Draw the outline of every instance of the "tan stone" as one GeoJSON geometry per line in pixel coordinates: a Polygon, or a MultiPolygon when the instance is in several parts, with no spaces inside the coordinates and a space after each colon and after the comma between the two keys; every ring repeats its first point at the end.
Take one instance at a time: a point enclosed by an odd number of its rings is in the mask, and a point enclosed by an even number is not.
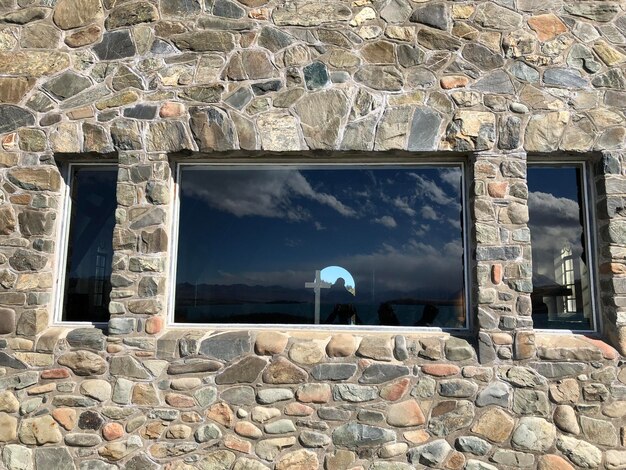
{"type": "Polygon", "coordinates": [[[304,342],[297,342],[292,345],[289,351],[289,357],[295,362],[303,364],[314,364],[320,362],[325,356],[324,350],[319,343],[312,341],[306,341],[304,342]]]}
{"type": "Polygon", "coordinates": [[[170,387],[174,390],[181,391],[192,390],[202,385],[202,380],[197,377],[184,377],[180,378],[176,378],[171,380],[170,387]]]}
{"type": "Polygon", "coordinates": [[[167,427],[164,423],[159,421],[155,422],[152,422],[148,424],[142,429],[141,434],[145,439],[158,439],[163,433],[167,427]]]}
{"type": "MultiPolygon", "coordinates": [[[[49,415],[40,416],[40,417],[25,419],[22,421],[19,433],[19,439],[23,444],[32,445],[41,445],[49,443],[54,444],[62,441],[62,435],[56,421],[49,415]]],[[[0,429],[4,427],[0,421],[0,429]]]]}
{"type": "Polygon", "coordinates": [[[122,92],[106,98],[95,103],[95,105],[98,110],[103,110],[127,105],[136,102],[139,98],[138,94],[135,91],[129,90],[122,92]]]}
{"type": "Polygon", "coordinates": [[[296,393],[298,401],[305,403],[326,403],[330,401],[331,397],[331,390],[330,385],[326,384],[307,384],[300,386],[296,393]]]}
{"type": "Polygon", "coordinates": [[[425,417],[419,405],[416,400],[408,400],[400,403],[390,405],[387,410],[386,414],[386,418],[389,425],[402,427],[413,426],[418,426],[425,423],[425,417]]]}
{"type": "Polygon", "coordinates": [[[108,423],[103,426],[102,430],[102,434],[105,440],[110,441],[118,439],[124,436],[124,428],[121,424],[117,423],[108,423]]]}
{"type": "Polygon", "coordinates": [[[536,33],[540,41],[550,41],[560,34],[567,31],[567,27],[556,15],[549,13],[550,14],[545,14],[534,16],[528,19],[528,24],[536,33]]]}
{"type": "Polygon", "coordinates": [[[567,378],[550,385],[549,391],[550,397],[555,403],[562,404],[576,404],[578,401],[580,396],[580,392],[577,380],[572,378],[567,378]]]}
{"type": "Polygon", "coordinates": [[[3,412],[0,412],[0,442],[9,442],[14,441],[17,437],[17,418],[3,412]]]}
{"type": "Polygon", "coordinates": [[[157,406],[160,404],[157,392],[153,385],[148,383],[138,383],[133,387],[132,394],[132,403],[138,405],[157,406]]]}
{"type": "Polygon", "coordinates": [[[176,393],[169,393],[165,395],[165,400],[167,404],[175,408],[190,408],[195,406],[195,402],[194,398],[187,395],[180,394],[176,393]]]}
{"type": "Polygon", "coordinates": [[[84,26],[94,21],[102,15],[102,8],[100,0],[59,0],[55,9],[53,19],[55,23],[62,29],[67,30],[84,26]]]}
{"type": "Polygon", "coordinates": [[[452,6],[452,17],[455,19],[467,19],[471,17],[475,10],[474,5],[468,4],[456,4],[452,6]]]}
{"type": "Polygon", "coordinates": [[[279,409],[271,407],[269,408],[257,406],[252,411],[251,415],[253,420],[260,423],[264,423],[280,415],[281,413],[279,409]]]}
{"type": "Polygon", "coordinates": [[[7,75],[23,75],[33,79],[53,74],[68,68],[70,65],[69,56],[65,53],[49,50],[47,51],[34,51],[4,52],[0,53],[0,74],[7,75]]]}
{"type": "Polygon", "coordinates": [[[73,123],[60,123],[57,127],[55,131],[51,133],[49,138],[51,147],[53,151],[61,153],[79,153],[81,150],[81,141],[79,138],[79,129],[77,124],[73,123]]]}
{"type": "Polygon", "coordinates": [[[108,381],[104,380],[86,380],[81,383],[80,388],[81,393],[91,398],[95,398],[99,401],[103,401],[107,400],[111,397],[112,389],[111,385],[108,381]]]}
{"type": "Polygon", "coordinates": [[[56,384],[52,383],[48,384],[46,384],[32,387],[27,390],[28,395],[37,395],[49,393],[55,390],[56,390],[56,384]]]}
{"type": "Polygon", "coordinates": [[[389,361],[393,360],[393,353],[390,338],[385,336],[365,336],[362,340],[358,348],[357,353],[360,356],[377,360],[385,361],[389,361]]]}
{"type": "Polygon", "coordinates": [[[34,83],[32,79],[25,77],[0,77],[0,103],[19,103],[28,91],[33,87],[34,83]]]}
{"type": "Polygon", "coordinates": [[[404,26],[388,25],[385,31],[385,35],[390,38],[401,41],[409,42],[413,42],[416,37],[416,31],[415,27],[409,26],[404,26]]]}
{"type": "Polygon", "coordinates": [[[84,46],[95,43],[100,37],[102,31],[100,27],[95,25],[91,25],[85,28],[74,32],[65,37],[65,42],[69,47],[76,48],[84,46]]]}
{"type": "Polygon", "coordinates": [[[256,353],[262,355],[268,355],[281,354],[284,350],[289,340],[289,336],[285,334],[277,332],[265,332],[265,331],[257,334],[255,345],[256,353]]]}
{"type": "Polygon", "coordinates": [[[58,171],[56,168],[46,167],[13,167],[8,172],[8,179],[19,186],[25,189],[31,189],[47,191],[58,191],[61,179],[58,171]]]}
{"type": "Polygon", "coordinates": [[[325,460],[325,468],[328,470],[345,470],[351,467],[354,462],[356,458],[354,452],[346,450],[336,450],[334,454],[327,454],[325,460]]]}
{"type": "Polygon", "coordinates": [[[384,400],[391,401],[396,401],[403,397],[406,393],[412,381],[408,378],[402,378],[395,381],[385,385],[381,388],[380,395],[384,400]]]}
{"type": "Polygon", "coordinates": [[[276,438],[263,440],[256,444],[255,449],[257,455],[261,458],[268,461],[276,459],[282,450],[295,445],[297,441],[295,437],[286,437],[284,438],[276,438]]]}
{"type": "Polygon", "coordinates": [[[445,468],[451,470],[458,470],[463,469],[466,461],[465,457],[462,453],[457,451],[453,451],[446,461],[444,465],[445,468]]]}
{"type": "Polygon", "coordinates": [[[545,114],[540,114],[532,116],[526,128],[524,146],[527,151],[546,152],[551,152],[557,149],[562,136],[569,121],[570,116],[569,112],[561,111],[563,112],[553,112],[545,114]]]}
{"type": "Polygon", "coordinates": [[[286,405],[283,411],[284,414],[290,416],[309,416],[315,412],[313,408],[307,405],[300,403],[295,402],[290,404],[286,405]]]}
{"type": "Polygon", "coordinates": [[[514,426],[514,420],[509,414],[498,408],[493,408],[486,411],[472,427],[471,431],[488,439],[494,442],[501,443],[507,440],[509,436],[510,436],[514,426]]]}
{"type": "Polygon", "coordinates": [[[53,418],[66,430],[71,431],[75,427],[77,420],[77,414],[75,409],[69,408],[57,408],[52,411],[53,418]]]}
{"type": "Polygon", "coordinates": [[[244,437],[255,439],[262,437],[263,433],[258,427],[251,423],[246,421],[238,421],[235,426],[234,429],[236,433],[244,437]]]}
{"type": "Polygon", "coordinates": [[[190,437],[192,433],[191,427],[181,424],[174,424],[169,426],[166,432],[165,437],[169,439],[186,439],[190,437]]]}
{"type": "Polygon", "coordinates": [[[205,411],[205,416],[210,419],[222,425],[227,427],[231,427],[235,418],[233,413],[230,407],[225,403],[218,403],[213,405],[205,411]]]}
{"type": "Polygon", "coordinates": [[[251,453],[252,449],[252,444],[249,442],[238,438],[234,436],[229,434],[224,439],[224,446],[229,449],[244,453],[251,453]]]}
{"type": "Polygon", "coordinates": [[[174,102],[165,102],[161,107],[159,113],[160,117],[165,118],[172,118],[182,116],[185,112],[185,107],[183,104],[174,102]]]}
{"type": "Polygon", "coordinates": [[[624,62],[626,59],[626,55],[625,55],[603,41],[598,41],[593,47],[594,52],[596,52],[601,59],[606,65],[611,66],[624,62]]]}
{"type": "Polygon", "coordinates": [[[279,355],[265,370],[263,373],[263,382],[271,384],[287,384],[302,383],[306,381],[308,377],[308,373],[285,358],[279,355]]]}
{"type": "Polygon", "coordinates": [[[404,432],[403,436],[406,440],[414,444],[421,444],[426,442],[432,438],[425,430],[420,429],[418,430],[404,432]]]}
{"type": "Polygon", "coordinates": [[[318,470],[319,463],[316,454],[310,451],[303,449],[292,452],[286,454],[280,458],[276,465],[276,470],[318,470]]]}
{"type": "Polygon", "coordinates": [[[9,391],[2,391],[0,394],[0,412],[12,413],[16,413],[19,409],[19,402],[15,396],[9,391]]]}
{"type": "Polygon", "coordinates": [[[537,470],[574,470],[574,467],[561,457],[556,455],[544,455],[540,457],[538,465],[537,470]]]}
{"type": "Polygon", "coordinates": [[[469,81],[468,77],[457,75],[453,75],[455,76],[450,76],[442,77],[440,80],[441,87],[444,89],[451,89],[464,87],[468,85],[469,81]]]}
{"type": "Polygon", "coordinates": [[[356,342],[354,336],[350,334],[337,334],[332,336],[329,342],[326,347],[326,351],[329,357],[347,357],[355,353],[356,347],[356,342]]]}
{"type": "Polygon", "coordinates": [[[426,374],[438,377],[445,377],[459,374],[461,370],[459,367],[453,364],[425,364],[421,366],[421,371],[426,374]]]}

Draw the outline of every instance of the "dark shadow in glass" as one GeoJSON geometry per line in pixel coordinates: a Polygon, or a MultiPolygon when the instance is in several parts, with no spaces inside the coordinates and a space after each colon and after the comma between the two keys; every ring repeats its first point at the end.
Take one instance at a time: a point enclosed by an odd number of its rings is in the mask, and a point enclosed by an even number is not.
{"type": "Polygon", "coordinates": [[[106,322],[109,318],[108,306],[110,301],[111,285],[110,279],[112,268],[112,240],[115,221],[117,168],[113,166],[78,166],[72,168],[70,177],[71,209],[65,282],[64,289],[63,320],[81,322],[106,322]]]}

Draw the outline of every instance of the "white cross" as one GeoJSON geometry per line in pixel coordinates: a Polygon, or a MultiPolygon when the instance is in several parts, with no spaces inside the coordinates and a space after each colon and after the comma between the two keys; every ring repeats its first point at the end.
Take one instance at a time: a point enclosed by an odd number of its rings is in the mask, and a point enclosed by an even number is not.
{"type": "Polygon", "coordinates": [[[315,278],[314,282],[309,282],[305,283],[305,288],[313,288],[315,295],[315,324],[320,324],[320,299],[321,289],[331,288],[333,284],[323,281],[322,282],[320,271],[316,270],[315,278]]]}

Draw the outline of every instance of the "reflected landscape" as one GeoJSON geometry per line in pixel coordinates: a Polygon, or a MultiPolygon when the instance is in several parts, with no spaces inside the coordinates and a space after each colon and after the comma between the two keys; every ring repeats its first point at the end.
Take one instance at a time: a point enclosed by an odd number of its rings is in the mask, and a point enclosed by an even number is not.
{"type": "Polygon", "coordinates": [[[460,166],[430,167],[371,168],[219,167],[182,166],[180,180],[180,206],[175,318],[179,323],[205,323],[348,324],[461,328],[465,326],[461,180],[460,166]]]}

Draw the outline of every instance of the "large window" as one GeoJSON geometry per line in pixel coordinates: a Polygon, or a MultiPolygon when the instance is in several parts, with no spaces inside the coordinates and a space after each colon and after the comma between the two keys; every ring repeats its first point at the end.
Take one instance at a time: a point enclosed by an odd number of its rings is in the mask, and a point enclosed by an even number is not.
{"type": "Polygon", "coordinates": [[[530,226],[532,241],[533,263],[533,281],[532,304],[534,327],[540,329],[560,329],[589,331],[594,329],[592,275],[590,268],[590,243],[589,239],[585,168],[582,164],[564,164],[557,165],[529,165],[528,176],[530,226]]]}
{"type": "Polygon", "coordinates": [[[64,274],[60,276],[59,296],[60,320],[72,322],[106,322],[109,318],[108,310],[111,288],[110,280],[112,264],[112,239],[115,220],[117,168],[109,165],[70,165],[68,173],[68,194],[65,213],[69,215],[63,232],[66,255],[62,267],[64,274]]]}
{"type": "Polygon", "coordinates": [[[297,324],[419,326],[447,328],[466,328],[466,314],[464,254],[463,177],[462,165],[434,166],[252,166],[180,165],[178,173],[179,198],[173,318],[176,323],[297,324]]]}

